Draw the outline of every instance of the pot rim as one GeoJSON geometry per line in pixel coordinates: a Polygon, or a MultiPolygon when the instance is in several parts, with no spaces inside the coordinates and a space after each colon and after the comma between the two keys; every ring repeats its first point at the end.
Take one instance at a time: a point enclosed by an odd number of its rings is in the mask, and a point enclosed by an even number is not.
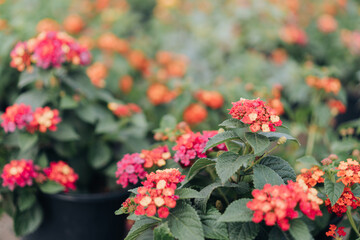
{"type": "Polygon", "coordinates": [[[67,193],[47,194],[43,194],[48,198],[59,200],[62,200],[70,202],[100,202],[106,200],[121,199],[128,196],[129,194],[130,193],[126,190],[122,190],[124,191],[118,191],[102,193],[88,193],[84,194],[78,193],[67,193]]]}

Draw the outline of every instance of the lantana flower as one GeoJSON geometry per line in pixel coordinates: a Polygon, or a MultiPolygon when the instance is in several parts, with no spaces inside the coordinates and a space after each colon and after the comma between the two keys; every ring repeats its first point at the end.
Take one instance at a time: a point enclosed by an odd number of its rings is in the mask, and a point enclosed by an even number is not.
{"type": "Polygon", "coordinates": [[[359,163],[355,160],[353,160],[350,158],[348,158],[346,162],[342,161],[341,161],[339,165],[336,169],[339,170],[337,174],[338,177],[341,177],[337,180],[340,181],[346,186],[348,186],[350,187],[355,183],[360,183],[360,167],[359,163]]]}
{"type": "Polygon", "coordinates": [[[34,165],[32,160],[21,159],[19,160],[11,160],[10,163],[6,164],[3,169],[1,176],[1,177],[3,181],[2,186],[4,187],[8,187],[12,192],[16,186],[16,185],[20,187],[25,187],[26,185],[31,186],[33,183],[34,178],[36,178],[38,174],[36,171],[36,166],[34,165]]]}
{"type": "Polygon", "coordinates": [[[134,114],[139,113],[143,110],[136,104],[134,103],[123,104],[120,104],[113,102],[112,102],[108,104],[108,107],[113,113],[114,114],[119,117],[130,117],[134,114]]]}
{"type": "Polygon", "coordinates": [[[224,99],[222,95],[219,92],[215,91],[211,91],[201,90],[197,92],[196,92],[195,96],[197,100],[201,101],[204,104],[209,107],[213,109],[217,109],[222,107],[224,103],[224,99]]]}
{"type": "Polygon", "coordinates": [[[325,91],[327,93],[332,93],[336,95],[338,95],[339,92],[341,88],[341,83],[339,79],[330,77],[325,77],[321,78],[314,76],[308,76],[306,79],[306,81],[307,85],[316,89],[321,90],[321,89],[325,91]]]}
{"type": "Polygon", "coordinates": [[[161,167],[165,165],[167,160],[171,158],[171,154],[169,150],[168,146],[164,145],[166,146],[160,146],[151,150],[142,150],[140,156],[145,161],[144,164],[144,168],[150,168],[154,165],[161,167]]]}
{"type": "Polygon", "coordinates": [[[78,174],[76,174],[73,168],[72,168],[66,163],[62,161],[57,161],[59,162],[51,162],[49,167],[43,170],[49,180],[55,181],[65,187],[65,192],[68,192],[71,188],[71,190],[75,190],[76,189],[75,182],[79,179],[78,174]]]}
{"type": "Polygon", "coordinates": [[[329,230],[330,231],[326,232],[326,236],[330,237],[331,236],[336,239],[340,239],[342,235],[343,236],[346,236],[346,232],[342,229],[344,229],[344,227],[341,227],[337,228],[336,225],[332,224],[330,224],[329,230]]]}
{"type": "Polygon", "coordinates": [[[318,166],[313,166],[312,168],[308,169],[301,169],[301,175],[300,173],[297,177],[297,181],[299,181],[301,179],[303,180],[305,184],[309,187],[313,187],[318,183],[322,183],[324,182],[324,178],[322,177],[324,174],[325,173],[321,170],[320,170],[318,166]]]}
{"type": "Polygon", "coordinates": [[[350,188],[346,187],[345,187],[343,192],[337,201],[334,205],[331,205],[331,202],[329,198],[325,200],[325,205],[327,208],[329,213],[334,213],[338,216],[340,217],[347,211],[347,207],[350,206],[354,209],[355,209],[360,206],[360,198],[356,197],[352,192],[350,188]]]}
{"type": "Polygon", "coordinates": [[[31,122],[28,124],[27,129],[29,132],[33,132],[37,130],[41,132],[46,132],[47,130],[52,131],[56,131],[57,129],[57,124],[61,123],[61,119],[59,116],[59,112],[57,109],[53,109],[53,110],[48,107],[38,107],[33,114],[33,118],[31,122]]]}
{"type": "Polygon", "coordinates": [[[143,164],[144,164],[145,160],[141,158],[139,153],[136,153],[132,154],[126,154],[117,164],[116,178],[120,178],[116,181],[117,184],[121,184],[123,188],[127,187],[129,183],[133,183],[134,184],[138,183],[139,179],[141,179],[145,178],[146,174],[143,164]]]}
{"type": "Polygon", "coordinates": [[[33,119],[33,113],[30,106],[29,106],[22,103],[20,104],[15,104],[6,108],[5,113],[1,115],[1,119],[3,120],[1,124],[5,132],[14,132],[16,128],[21,129],[22,129],[28,125],[33,119]]]}

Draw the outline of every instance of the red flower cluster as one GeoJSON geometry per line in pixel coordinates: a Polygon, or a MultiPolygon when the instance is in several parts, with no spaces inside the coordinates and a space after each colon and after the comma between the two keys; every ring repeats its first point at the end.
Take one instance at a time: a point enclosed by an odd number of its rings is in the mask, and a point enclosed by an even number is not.
{"type": "Polygon", "coordinates": [[[178,90],[171,90],[165,85],[161,83],[152,83],[147,90],[147,96],[150,103],[156,106],[157,105],[168,103],[175,99],[178,95],[179,94],[178,90]]]}
{"type": "Polygon", "coordinates": [[[22,129],[28,125],[33,119],[33,113],[30,106],[24,105],[26,104],[20,103],[22,104],[15,104],[11,106],[7,107],[5,113],[1,115],[1,119],[3,120],[1,124],[5,132],[14,132],[16,128],[21,129],[22,129]]]}
{"type": "Polygon", "coordinates": [[[354,210],[355,209],[360,206],[360,198],[354,196],[354,194],[352,193],[350,188],[346,187],[345,187],[343,192],[339,199],[337,201],[333,206],[331,206],[331,202],[329,198],[325,200],[325,204],[327,208],[329,213],[334,213],[340,217],[347,211],[347,206],[351,206],[354,210]]]}
{"type": "Polygon", "coordinates": [[[168,146],[164,145],[166,146],[160,146],[152,150],[142,150],[140,156],[145,162],[144,164],[144,168],[150,168],[154,165],[156,165],[159,167],[161,167],[165,165],[167,160],[171,158],[171,154],[169,150],[168,146]]]}
{"type": "Polygon", "coordinates": [[[95,86],[99,88],[104,88],[106,84],[105,80],[107,76],[108,72],[107,68],[106,67],[103,63],[99,62],[96,62],[87,68],[86,73],[90,79],[91,83],[95,86]]]}
{"type": "Polygon", "coordinates": [[[195,98],[207,106],[213,109],[217,109],[222,107],[224,103],[224,99],[222,95],[218,92],[217,91],[213,91],[199,90],[199,91],[195,93],[195,98]]]}
{"type": "Polygon", "coordinates": [[[289,220],[298,217],[298,212],[294,210],[298,205],[300,209],[308,218],[314,220],[316,216],[321,216],[322,214],[318,205],[322,204],[322,200],[317,197],[317,191],[313,188],[308,188],[302,181],[296,182],[289,181],[288,185],[272,186],[269,184],[265,184],[262,190],[255,189],[252,193],[254,199],[247,203],[247,207],[255,212],[254,213],[252,221],[258,223],[265,219],[266,225],[271,226],[275,225],[277,223],[284,232],[290,228],[289,220]]]}
{"type": "Polygon", "coordinates": [[[360,166],[358,162],[350,158],[346,160],[348,161],[347,162],[341,161],[339,165],[336,169],[339,170],[337,174],[338,178],[339,177],[338,181],[342,181],[343,185],[351,187],[354,183],[360,183],[360,166]]]}
{"type": "Polygon", "coordinates": [[[189,124],[198,124],[204,121],[207,117],[208,113],[205,107],[198,103],[192,103],[184,110],[183,117],[184,121],[188,123],[189,124]]]}
{"type": "Polygon", "coordinates": [[[313,87],[320,90],[321,89],[328,93],[332,92],[333,93],[336,95],[338,94],[341,88],[341,84],[340,80],[336,78],[326,77],[320,78],[313,76],[309,76],[306,78],[306,82],[308,86],[313,87]]]}
{"type": "Polygon", "coordinates": [[[272,97],[267,101],[269,106],[273,109],[275,115],[282,115],[284,112],[284,107],[282,102],[281,101],[281,92],[283,87],[279,84],[277,84],[272,87],[272,97]]]}
{"type": "Polygon", "coordinates": [[[156,62],[158,66],[158,69],[156,74],[156,78],[161,81],[165,81],[169,78],[173,77],[177,77],[180,78],[184,76],[187,70],[187,65],[188,59],[183,55],[175,54],[170,52],[164,51],[159,51],[156,55],[156,62]]]}
{"type": "Polygon", "coordinates": [[[135,212],[136,215],[142,215],[153,216],[157,213],[160,218],[167,218],[169,214],[169,208],[174,208],[176,205],[176,201],[178,198],[178,196],[174,194],[177,187],[177,184],[183,181],[186,175],[182,175],[177,169],[166,169],[164,170],[157,170],[156,173],[152,172],[145,177],[147,178],[143,183],[142,181],[143,187],[138,187],[138,193],[134,199],[134,201],[137,205],[135,212]]]}
{"type": "Polygon", "coordinates": [[[330,231],[326,232],[326,236],[331,236],[335,238],[336,239],[340,239],[341,236],[346,236],[346,232],[342,230],[345,228],[344,227],[340,227],[337,229],[336,225],[330,224],[329,230],[330,231]]]}
{"type": "Polygon", "coordinates": [[[331,112],[333,116],[340,114],[344,114],[346,111],[346,107],[341,101],[333,99],[332,99],[328,101],[327,104],[330,109],[331,112]]]}
{"type": "Polygon", "coordinates": [[[32,120],[27,127],[27,130],[32,133],[35,131],[45,132],[48,130],[52,131],[56,131],[57,129],[57,124],[61,122],[61,118],[59,116],[59,111],[55,109],[53,110],[48,107],[38,107],[33,114],[33,118],[32,120]]]}
{"type": "MultiPolygon", "coordinates": [[[[219,132],[217,131],[203,131],[203,133],[198,132],[194,133],[195,132],[190,132],[180,136],[176,141],[176,145],[172,149],[176,151],[174,158],[175,163],[180,161],[184,167],[191,166],[196,158],[203,158],[207,156],[203,151],[209,139],[214,136],[219,132]]],[[[227,150],[225,144],[220,144],[216,147],[218,151],[219,150],[227,150]]],[[[215,149],[209,149],[208,152],[213,150],[215,149]]]]}
{"type": "Polygon", "coordinates": [[[10,163],[6,164],[3,169],[3,171],[1,175],[1,177],[3,181],[2,186],[5,187],[7,186],[12,192],[17,184],[19,186],[21,187],[25,187],[26,185],[31,186],[33,183],[33,179],[37,177],[38,173],[36,171],[36,166],[34,165],[32,160],[20,159],[22,160],[11,160],[10,163]]]}
{"type": "Polygon", "coordinates": [[[341,31],[341,39],[346,48],[348,48],[351,53],[356,55],[360,54],[360,33],[359,31],[355,31],[345,30],[345,29],[341,31]]]}
{"type": "Polygon", "coordinates": [[[233,118],[241,120],[244,124],[250,124],[250,129],[252,132],[256,132],[260,130],[264,132],[276,131],[275,126],[281,126],[282,122],[279,117],[279,116],[275,114],[273,109],[266,105],[265,106],[265,102],[259,99],[249,100],[241,98],[239,102],[233,102],[233,107],[231,108],[229,113],[233,118]]]}
{"type": "Polygon", "coordinates": [[[10,55],[12,59],[11,64],[10,62],[11,67],[17,68],[19,71],[23,71],[27,66],[28,68],[33,61],[38,67],[45,69],[52,67],[56,68],[61,67],[62,64],[67,63],[78,65],[88,65],[91,60],[90,52],[84,47],[80,46],[75,40],[64,32],[49,31],[40,33],[36,38],[31,39],[26,42],[17,44],[10,55]]]}
{"type": "Polygon", "coordinates": [[[306,45],[308,40],[305,31],[301,29],[297,26],[293,25],[286,25],[288,26],[284,26],[280,31],[280,38],[285,42],[289,44],[295,44],[302,45],[306,45]]]}
{"type": "Polygon", "coordinates": [[[46,175],[48,179],[56,182],[64,186],[65,188],[65,192],[69,192],[69,189],[75,190],[76,188],[75,183],[78,179],[78,176],[74,171],[69,165],[62,161],[57,161],[59,162],[52,162],[50,163],[50,167],[46,168],[43,170],[46,175]]]}
{"type": "Polygon", "coordinates": [[[116,183],[121,184],[123,188],[126,188],[130,182],[131,183],[135,184],[138,182],[138,178],[143,179],[146,175],[143,165],[145,161],[145,160],[140,157],[140,154],[136,153],[132,154],[126,154],[117,164],[117,166],[116,177],[119,178],[116,183]]]}
{"type": "Polygon", "coordinates": [[[318,166],[315,166],[309,169],[301,169],[301,174],[297,176],[297,180],[298,182],[301,178],[303,180],[305,184],[309,187],[313,187],[318,183],[322,183],[324,182],[324,178],[322,177],[324,174],[325,173],[321,170],[320,170],[318,166]]]}
{"type": "Polygon", "coordinates": [[[130,117],[134,114],[136,113],[140,113],[142,111],[140,107],[136,104],[135,103],[121,104],[115,103],[113,102],[108,104],[108,107],[116,116],[121,117],[130,117]]]}

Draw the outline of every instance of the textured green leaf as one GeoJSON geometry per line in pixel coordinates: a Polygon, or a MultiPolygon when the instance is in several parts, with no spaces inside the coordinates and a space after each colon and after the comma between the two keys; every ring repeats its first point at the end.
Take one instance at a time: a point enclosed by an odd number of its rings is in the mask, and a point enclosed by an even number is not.
{"type": "Polygon", "coordinates": [[[170,231],[170,230],[167,223],[165,223],[160,225],[154,229],[154,238],[152,239],[161,240],[171,240],[175,239],[170,231]]]}
{"type": "Polygon", "coordinates": [[[282,137],[286,137],[287,141],[293,141],[300,145],[299,141],[294,137],[288,134],[279,132],[260,132],[259,134],[264,136],[268,138],[269,139],[271,140],[269,141],[276,141],[280,138],[282,137]]]}
{"type": "Polygon", "coordinates": [[[355,184],[352,186],[352,190],[351,190],[353,194],[357,197],[360,197],[360,185],[359,184],[355,184]]]}
{"type": "Polygon", "coordinates": [[[304,156],[300,158],[295,161],[308,165],[309,167],[310,165],[310,167],[315,165],[320,166],[320,165],[316,159],[312,156],[304,156]]]}
{"type": "Polygon", "coordinates": [[[140,235],[141,235],[147,230],[154,227],[158,224],[161,222],[159,222],[149,218],[142,218],[134,223],[128,234],[124,240],[137,240],[140,235]]]}
{"type": "Polygon", "coordinates": [[[253,149],[254,150],[254,154],[256,155],[263,152],[265,150],[269,147],[270,143],[269,139],[266,137],[256,133],[248,132],[244,134],[246,139],[253,149]]]}
{"type": "Polygon", "coordinates": [[[32,72],[24,71],[20,74],[18,85],[19,88],[22,88],[27,85],[31,83],[36,81],[38,78],[38,68],[34,67],[32,72]]]}
{"type": "Polygon", "coordinates": [[[57,131],[53,132],[48,132],[47,134],[53,138],[59,141],[72,141],[77,140],[79,139],[79,135],[75,132],[74,127],[69,124],[63,122],[59,124],[58,127],[57,131]]]}
{"type": "Polygon", "coordinates": [[[261,189],[263,188],[265,184],[277,185],[281,185],[285,183],[284,182],[282,179],[275,171],[268,167],[263,165],[258,165],[260,164],[256,165],[255,165],[253,169],[254,174],[253,179],[255,188],[257,189],[261,189]]]}
{"type": "Polygon", "coordinates": [[[94,105],[88,105],[80,107],[76,110],[76,112],[77,116],[84,121],[89,123],[94,124],[98,118],[96,108],[94,105]]]}
{"type": "Polygon", "coordinates": [[[291,235],[290,237],[288,232],[284,232],[277,227],[273,227],[270,232],[269,234],[269,238],[267,239],[272,240],[292,240],[291,235]]]}
{"type": "Polygon", "coordinates": [[[62,109],[73,109],[77,107],[78,106],[78,102],[76,101],[71,97],[66,95],[67,96],[63,96],[60,101],[60,105],[59,108],[62,109]]]}
{"type": "Polygon", "coordinates": [[[191,167],[187,176],[183,182],[182,181],[182,186],[193,178],[198,172],[207,167],[211,166],[215,166],[216,162],[214,160],[206,158],[200,158],[202,159],[198,159],[191,167]]]}
{"type": "Polygon", "coordinates": [[[64,186],[60,185],[59,183],[52,181],[49,180],[39,185],[40,190],[44,193],[51,194],[53,194],[61,192],[65,190],[64,186]]]}
{"type": "Polygon", "coordinates": [[[109,118],[104,118],[99,120],[98,124],[96,126],[95,133],[112,133],[117,131],[119,127],[118,122],[113,119],[115,118],[111,117],[107,117],[109,118]]]}
{"type": "Polygon", "coordinates": [[[224,121],[220,124],[219,125],[220,127],[233,128],[242,128],[246,127],[246,124],[245,124],[240,120],[232,118],[230,119],[228,119],[224,121]]]}
{"type": "Polygon", "coordinates": [[[15,103],[23,103],[27,105],[29,105],[34,109],[40,107],[41,107],[47,102],[48,98],[46,93],[42,91],[38,90],[30,90],[19,95],[15,101],[15,103]]]}
{"type": "Polygon", "coordinates": [[[215,182],[207,186],[200,191],[200,195],[201,195],[203,199],[202,198],[200,202],[199,200],[200,206],[201,204],[201,208],[204,212],[206,211],[206,207],[208,199],[209,199],[211,194],[214,190],[215,189],[224,185],[220,182],[215,182]]]}
{"type": "Polygon", "coordinates": [[[30,134],[26,132],[22,132],[18,134],[18,138],[20,150],[23,152],[25,152],[31,148],[37,143],[38,139],[38,135],[36,134],[30,134]]]}
{"type": "Polygon", "coordinates": [[[43,217],[43,213],[41,208],[37,203],[30,208],[24,211],[16,213],[14,219],[14,230],[17,236],[21,236],[32,233],[34,231],[39,227],[42,221],[43,217]]]}
{"type": "Polygon", "coordinates": [[[295,240],[309,240],[313,239],[311,234],[307,226],[302,220],[298,219],[292,219],[290,223],[290,227],[289,231],[292,236],[294,239],[295,240]]]}
{"type": "Polygon", "coordinates": [[[175,190],[175,195],[178,195],[179,197],[179,199],[185,199],[198,198],[202,198],[202,195],[197,191],[193,189],[187,188],[183,188],[175,190]]]}
{"type": "Polygon", "coordinates": [[[215,239],[224,240],[228,239],[228,234],[227,227],[226,223],[219,222],[217,221],[221,214],[216,208],[211,208],[207,210],[206,214],[199,214],[202,224],[204,232],[205,238],[210,239],[215,239]]]}
{"type": "Polygon", "coordinates": [[[35,163],[39,166],[43,168],[47,167],[48,165],[48,160],[45,153],[42,154],[37,158],[35,163]]]}
{"type": "Polygon", "coordinates": [[[211,148],[216,146],[227,141],[236,139],[240,139],[238,135],[235,132],[231,131],[227,131],[219,133],[213,137],[209,139],[204,150],[204,152],[211,148]]]}
{"type": "Polygon", "coordinates": [[[23,211],[28,209],[34,205],[36,201],[36,197],[35,193],[27,191],[19,191],[17,198],[17,204],[20,211],[23,211]]]}
{"type": "Polygon", "coordinates": [[[218,157],[215,168],[216,168],[216,171],[222,182],[223,183],[224,183],[243,166],[246,167],[248,162],[255,159],[255,155],[244,155],[244,156],[237,154],[233,152],[225,152],[218,157]]]}
{"type": "Polygon", "coordinates": [[[246,204],[252,199],[238,199],[240,200],[233,201],[226,209],[224,213],[218,220],[220,222],[250,222],[252,219],[253,215],[253,211],[246,207],[246,204]]]}
{"type": "Polygon", "coordinates": [[[251,240],[255,239],[259,231],[259,224],[258,224],[251,222],[231,222],[233,223],[228,223],[229,232],[229,236],[230,240],[251,240]]]}
{"type": "Polygon", "coordinates": [[[188,204],[184,202],[179,201],[174,209],[170,210],[170,213],[167,219],[169,228],[170,228],[172,234],[179,240],[190,240],[188,239],[197,240],[204,240],[204,234],[201,222],[199,217],[195,210],[188,204]]]}
{"type": "Polygon", "coordinates": [[[326,176],[324,184],[325,188],[325,192],[328,196],[332,205],[334,205],[337,201],[343,192],[345,187],[343,183],[341,182],[337,182],[335,183],[328,178],[326,176]]]}
{"type": "Polygon", "coordinates": [[[96,169],[102,168],[103,167],[107,164],[108,164],[111,159],[111,151],[109,147],[105,143],[101,141],[97,141],[92,148],[89,149],[89,159],[88,157],[91,166],[96,169]]]}
{"type": "Polygon", "coordinates": [[[289,180],[296,181],[296,175],[294,170],[289,163],[282,159],[282,158],[275,156],[267,156],[260,161],[260,164],[268,167],[275,171],[283,180],[286,184],[289,180]]]}

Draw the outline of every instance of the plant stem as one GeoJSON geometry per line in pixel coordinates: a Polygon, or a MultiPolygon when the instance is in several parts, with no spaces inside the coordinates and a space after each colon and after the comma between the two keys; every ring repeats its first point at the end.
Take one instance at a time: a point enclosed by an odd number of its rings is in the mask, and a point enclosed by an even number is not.
{"type": "Polygon", "coordinates": [[[317,127],[316,125],[311,124],[309,128],[309,132],[307,140],[306,151],[306,155],[312,155],[313,149],[315,142],[316,133],[317,127]]]}
{"type": "Polygon", "coordinates": [[[357,235],[359,238],[360,236],[360,234],[358,229],[352,216],[351,212],[351,208],[352,207],[348,206],[347,211],[346,213],[348,218],[351,225],[351,226],[357,235]]]}
{"type": "Polygon", "coordinates": [[[162,221],[162,219],[154,216],[146,216],[148,217],[158,221],[162,221]]]}
{"type": "MultiPolygon", "coordinates": [[[[210,175],[213,181],[214,180],[218,177],[217,176],[216,173],[212,170],[214,169],[210,169],[208,168],[206,169],[207,171],[210,175]]],[[[221,189],[217,188],[217,190],[219,193],[223,198],[227,205],[229,205],[230,204],[226,196],[221,189]]]]}
{"type": "Polygon", "coordinates": [[[265,157],[275,150],[276,149],[278,148],[279,144],[276,145],[276,146],[267,152],[263,154],[260,158],[253,162],[249,167],[244,170],[244,172],[245,172],[250,169],[259,162],[265,157]]]}

